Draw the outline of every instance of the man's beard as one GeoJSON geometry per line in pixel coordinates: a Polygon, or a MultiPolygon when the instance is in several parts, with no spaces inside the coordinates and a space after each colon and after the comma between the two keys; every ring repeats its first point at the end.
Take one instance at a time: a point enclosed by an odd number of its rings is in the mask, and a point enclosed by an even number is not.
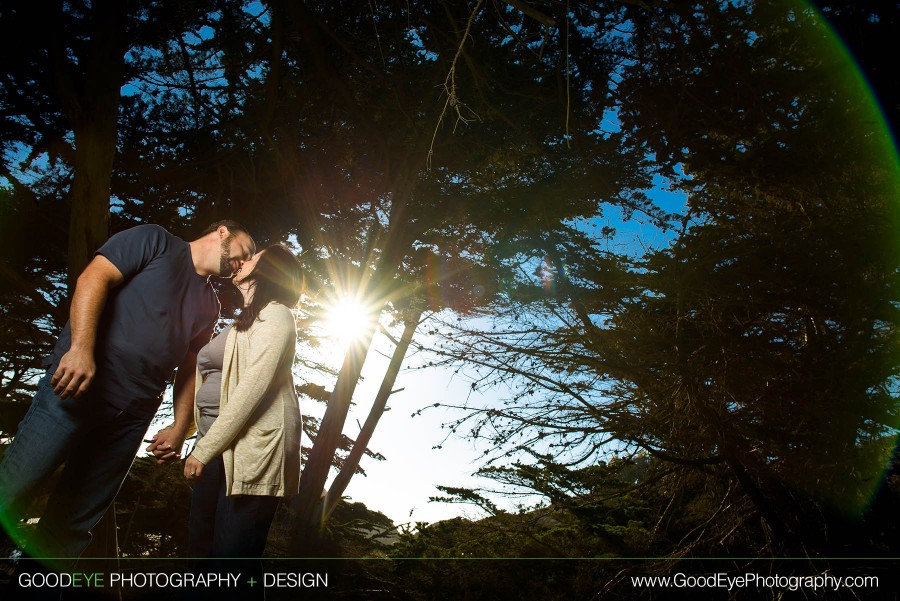
{"type": "Polygon", "coordinates": [[[220,271],[219,273],[220,277],[227,278],[232,277],[235,273],[232,267],[230,256],[230,243],[235,237],[235,235],[230,233],[221,241],[220,271]]]}

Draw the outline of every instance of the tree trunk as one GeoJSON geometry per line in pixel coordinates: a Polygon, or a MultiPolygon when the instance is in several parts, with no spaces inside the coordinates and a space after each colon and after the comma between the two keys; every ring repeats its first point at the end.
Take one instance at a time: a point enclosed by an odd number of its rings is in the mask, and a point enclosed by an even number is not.
{"type": "MultiPolygon", "coordinates": [[[[128,47],[127,28],[127,3],[120,0],[96,0],[90,4],[91,29],[89,41],[83,54],[73,61],[65,44],[62,3],[56,4],[57,18],[51,21],[55,30],[48,52],[56,90],[63,111],[73,129],[75,146],[72,187],[70,191],[70,221],[68,247],[68,289],[70,300],[78,277],[90,261],[94,252],[108,239],[111,173],[117,146],[118,113],[125,70],[125,55],[128,47]]],[[[97,534],[91,546],[91,553],[103,557],[117,557],[115,506],[114,502],[94,530],[97,534]]]]}
{"type": "Polygon", "coordinates": [[[307,555],[318,546],[320,532],[324,522],[324,489],[335,452],[338,447],[354,391],[359,380],[362,368],[374,335],[374,327],[366,333],[361,340],[353,344],[347,352],[308,460],[302,471],[298,493],[291,502],[295,522],[292,527],[291,554],[299,556],[307,555]]]}
{"type": "Polygon", "coordinates": [[[391,394],[402,364],[405,357],[421,316],[421,311],[409,318],[400,339],[397,344],[390,363],[388,367],[367,418],[344,465],[324,497],[322,515],[323,520],[327,520],[335,508],[355,472],[372,436],[373,432],[385,410],[388,399],[391,394]]]}
{"type": "Polygon", "coordinates": [[[116,131],[114,122],[113,127],[101,132],[96,127],[75,136],[76,145],[74,179],[70,195],[71,203],[71,211],[68,250],[68,286],[71,298],[78,276],[92,259],[93,254],[108,238],[111,171],[116,148],[116,131]]]}
{"type": "Polygon", "coordinates": [[[70,297],[78,276],[90,260],[95,250],[107,239],[111,174],[117,145],[117,127],[120,99],[125,70],[125,55],[128,47],[127,28],[127,3],[120,0],[96,0],[90,4],[90,39],[83,52],[73,60],[66,39],[62,4],[57,4],[55,18],[49,20],[53,31],[48,52],[55,88],[62,110],[73,130],[75,147],[74,178],[70,193],[71,213],[68,249],[68,281],[70,297]]]}

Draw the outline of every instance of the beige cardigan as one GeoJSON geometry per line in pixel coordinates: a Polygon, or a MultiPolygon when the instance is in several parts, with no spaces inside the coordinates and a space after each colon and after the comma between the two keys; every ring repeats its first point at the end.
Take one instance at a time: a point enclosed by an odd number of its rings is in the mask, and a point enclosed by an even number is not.
{"type": "MultiPolygon", "coordinates": [[[[233,328],[227,336],[223,364],[221,397],[219,415],[205,436],[200,439],[192,452],[193,456],[205,465],[217,455],[223,454],[226,482],[226,495],[253,495],[288,496],[298,493],[300,470],[300,439],[302,422],[291,369],[296,350],[296,327],[293,315],[288,307],[272,302],[262,309],[257,320],[246,331],[240,332],[233,328]]],[[[202,383],[198,373],[196,388],[202,383]]],[[[195,406],[195,422],[199,419],[195,406]]]]}

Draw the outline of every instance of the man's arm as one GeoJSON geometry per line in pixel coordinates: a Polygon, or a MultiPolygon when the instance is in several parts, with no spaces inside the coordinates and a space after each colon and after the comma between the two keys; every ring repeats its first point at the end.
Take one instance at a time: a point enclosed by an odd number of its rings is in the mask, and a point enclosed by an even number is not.
{"type": "Polygon", "coordinates": [[[110,290],[124,281],[123,275],[116,266],[102,255],[96,255],[78,278],[70,309],[70,318],[71,344],[69,351],[62,356],[51,381],[55,393],[61,398],[78,398],[88,390],[96,370],[94,351],[99,321],[110,290]]]}
{"type": "Polygon", "coordinates": [[[193,414],[196,374],[196,353],[188,352],[179,366],[173,387],[173,402],[174,422],[155,434],[146,450],[157,458],[159,464],[180,458],[180,452],[189,429],[193,423],[193,414]]]}

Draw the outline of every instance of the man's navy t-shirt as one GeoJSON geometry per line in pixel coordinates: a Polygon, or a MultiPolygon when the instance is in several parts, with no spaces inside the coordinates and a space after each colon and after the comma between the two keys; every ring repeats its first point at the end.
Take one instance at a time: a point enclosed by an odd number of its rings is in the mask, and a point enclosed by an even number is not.
{"type": "MultiPolygon", "coordinates": [[[[210,338],[219,313],[219,303],[207,277],[198,275],[194,267],[189,244],[156,225],[139,225],[111,237],[97,252],[112,262],[124,277],[124,282],[111,290],[101,317],[95,350],[96,374],[88,392],[130,413],[151,418],[158,408],[167,382],[188,351],[196,353],[210,338]]],[[[67,322],[49,362],[54,368],[70,346],[70,328],[67,322]]]]}

